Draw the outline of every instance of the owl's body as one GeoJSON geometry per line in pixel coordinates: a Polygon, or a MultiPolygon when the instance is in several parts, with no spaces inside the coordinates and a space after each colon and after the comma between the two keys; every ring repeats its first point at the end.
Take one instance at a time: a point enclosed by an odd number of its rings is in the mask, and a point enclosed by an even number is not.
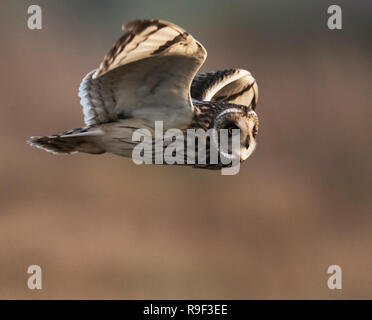
{"type": "MultiPolygon", "coordinates": [[[[241,69],[231,69],[203,74],[196,74],[206,57],[206,51],[192,36],[177,26],[161,20],[143,20],[132,22],[124,26],[125,33],[106,56],[98,69],[91,71],[83,80],[79,90],[86,126],[56,135],[41,137],[32,137],[28,143],[54,153],[67,154],[75,152],[98,154],[107,152],[126,157],[131,157],[133,149],[138,143],[131,138],[137,129],[145,129],[151,133],[154,144],[156,140],[154,135],[155,121],[162,121],[164,130],[175,128],[186,134],[187,129],[217,130],[235,128],[240,130],[241,145],[240,160],[244,160],[253,152],[258,128],[258,119],[255,111],[258,95],[257,84],[249,72],[241,69]]],[[[211,165],[208,157],[206,165],[196,166],[211,169],[221,167],[221,162],[211,165]]]]}

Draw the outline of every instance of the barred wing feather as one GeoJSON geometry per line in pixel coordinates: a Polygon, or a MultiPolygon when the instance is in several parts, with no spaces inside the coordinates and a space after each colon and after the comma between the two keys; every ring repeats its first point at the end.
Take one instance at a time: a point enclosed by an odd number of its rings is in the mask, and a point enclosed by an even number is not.
{"type": "Polygon", "coordinates": [[[79,91],[83,108],[84,118],[87,125],[99,124],[127,118],[138,118],[153,126],[155,120],[161,120],[165,121],[165,127],[185,127],[191,122],[193,111],[190,95],[191,82],[206,58],[206,50],[192,36],[176,25],[162,20],[137,20],[123,26],[124,34],[105,57],[98,69],[91,72],[83,79],[79,91]]]}
{"type": "Polygon", "coordinates": [[[214,72],[210,72],[196,75],[192,83],[191,90],[191,95],[193,99],[201,101],[212,101],[227,102],[249,106],[254,110],[257,104],[258,96],[258,87],[256,81],[248,71],[241,69],[227,69],[214,72]]]}

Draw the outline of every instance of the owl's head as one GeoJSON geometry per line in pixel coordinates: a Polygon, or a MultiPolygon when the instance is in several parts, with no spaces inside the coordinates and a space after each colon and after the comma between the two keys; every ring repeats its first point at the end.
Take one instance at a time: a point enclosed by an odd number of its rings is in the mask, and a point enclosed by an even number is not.
{"type": "Polygon", "coordinates": [[[234,129],[240,129],[240,161],[246,160],[253,152],[256,146],[256,142],[255,140],[258,133],[258,127],[259,123],[257,114],[252,110],[248,110],[245,108],[231,107],[218,114],[214,122],[214,129],[218,132],[222,129],[226,129],[228,133],[229,143],[229,148],[228,153],[232,154],[232,145],[230,142],[235,135],[239,134],[239,131],[234,129]]]}

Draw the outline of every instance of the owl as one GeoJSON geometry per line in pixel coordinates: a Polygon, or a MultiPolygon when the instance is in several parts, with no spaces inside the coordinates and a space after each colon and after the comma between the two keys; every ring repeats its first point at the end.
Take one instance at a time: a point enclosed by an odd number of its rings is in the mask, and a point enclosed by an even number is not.
{"type": "MultiPolygon", "coordinates": [[[[189,129],[216,130],[227,129],[229,137],[233,135],[234,129],[238,129],[240,136],[239,161],[245,161],[255,149],[258,130],[258,117],[255,111],[258,98],[258,89],[256,81],[248,71],[241,69],[228,69],[200,74],[196,74],[208,56],[205,48],[188,33],[177,25],[161,20],[137,20],[123,25],[123,34],[107,54],[98,68],[88,73],[82,80],[79,91],[86,126],[54,135],[30,137],[29,144],[57,154],[70,154],[76,152],[94,154],[111,153],[129,158],[139,142],[132,139],[135,130],[144,129],[151,134],[152,144],[156,143],[154,132],[154,123],[162,120],[163,130],[175,128],[184,133],[189,129]]],[[[213,164],[207,154],[206,162],[201,165],[196,161],[192,166],[211,170],[225,165],[219,160],[213,164]]],[[[210,147],[210,138],[206,149],[210,147]]],[[[197,153],[197,146],[193,152],[197,153]]]]}

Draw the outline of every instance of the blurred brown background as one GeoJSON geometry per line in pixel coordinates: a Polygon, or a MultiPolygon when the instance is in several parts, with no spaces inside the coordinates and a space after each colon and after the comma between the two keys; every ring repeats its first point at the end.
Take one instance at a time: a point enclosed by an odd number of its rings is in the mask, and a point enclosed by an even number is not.
{"type": "Polygon", "coordinates": [[[56,1],[0,1],[1,68],[0,79],[1,108],[0,127],[0,298],[52,299],[63,298],[145,299],[175,298],[274,299],[341,299],[372,298],[371,106],[372,45],[370,38],[372,4],[365,1],[335,1],[343,8],[343,31],[332,31],[326,28],[328,1],[147,1],[56,1]],[[177,167],[136,166],[130,160],[107,154],[100,156],[83,155],[56,156],[26,145],[28,136],[56,133],[84,125],[77,90],[81,79],[89,71],[97,67],[104,55],[121,34],[121,24],[137,18],[162,18],[178,24],[194,35],[208,49],[208,58],[201,71],[238,67],[250,70],[258,81],[260,93],[258,109],[260,124],[258,147],[254,155],[244,163],[237,176],[221,176],[219,172],[177,167]],[[37,3],[43,8],[43,31],[32,31],[27,28],[27,7],[37,3]],[[41,265],[43,272],[43,290],[30,291],[27,287],[27,267],[33,264],[41,265]],[[343,289],[330,291],[327,286],[327,267],[333,264],[341,265],[343,273],[343,289]]]}

